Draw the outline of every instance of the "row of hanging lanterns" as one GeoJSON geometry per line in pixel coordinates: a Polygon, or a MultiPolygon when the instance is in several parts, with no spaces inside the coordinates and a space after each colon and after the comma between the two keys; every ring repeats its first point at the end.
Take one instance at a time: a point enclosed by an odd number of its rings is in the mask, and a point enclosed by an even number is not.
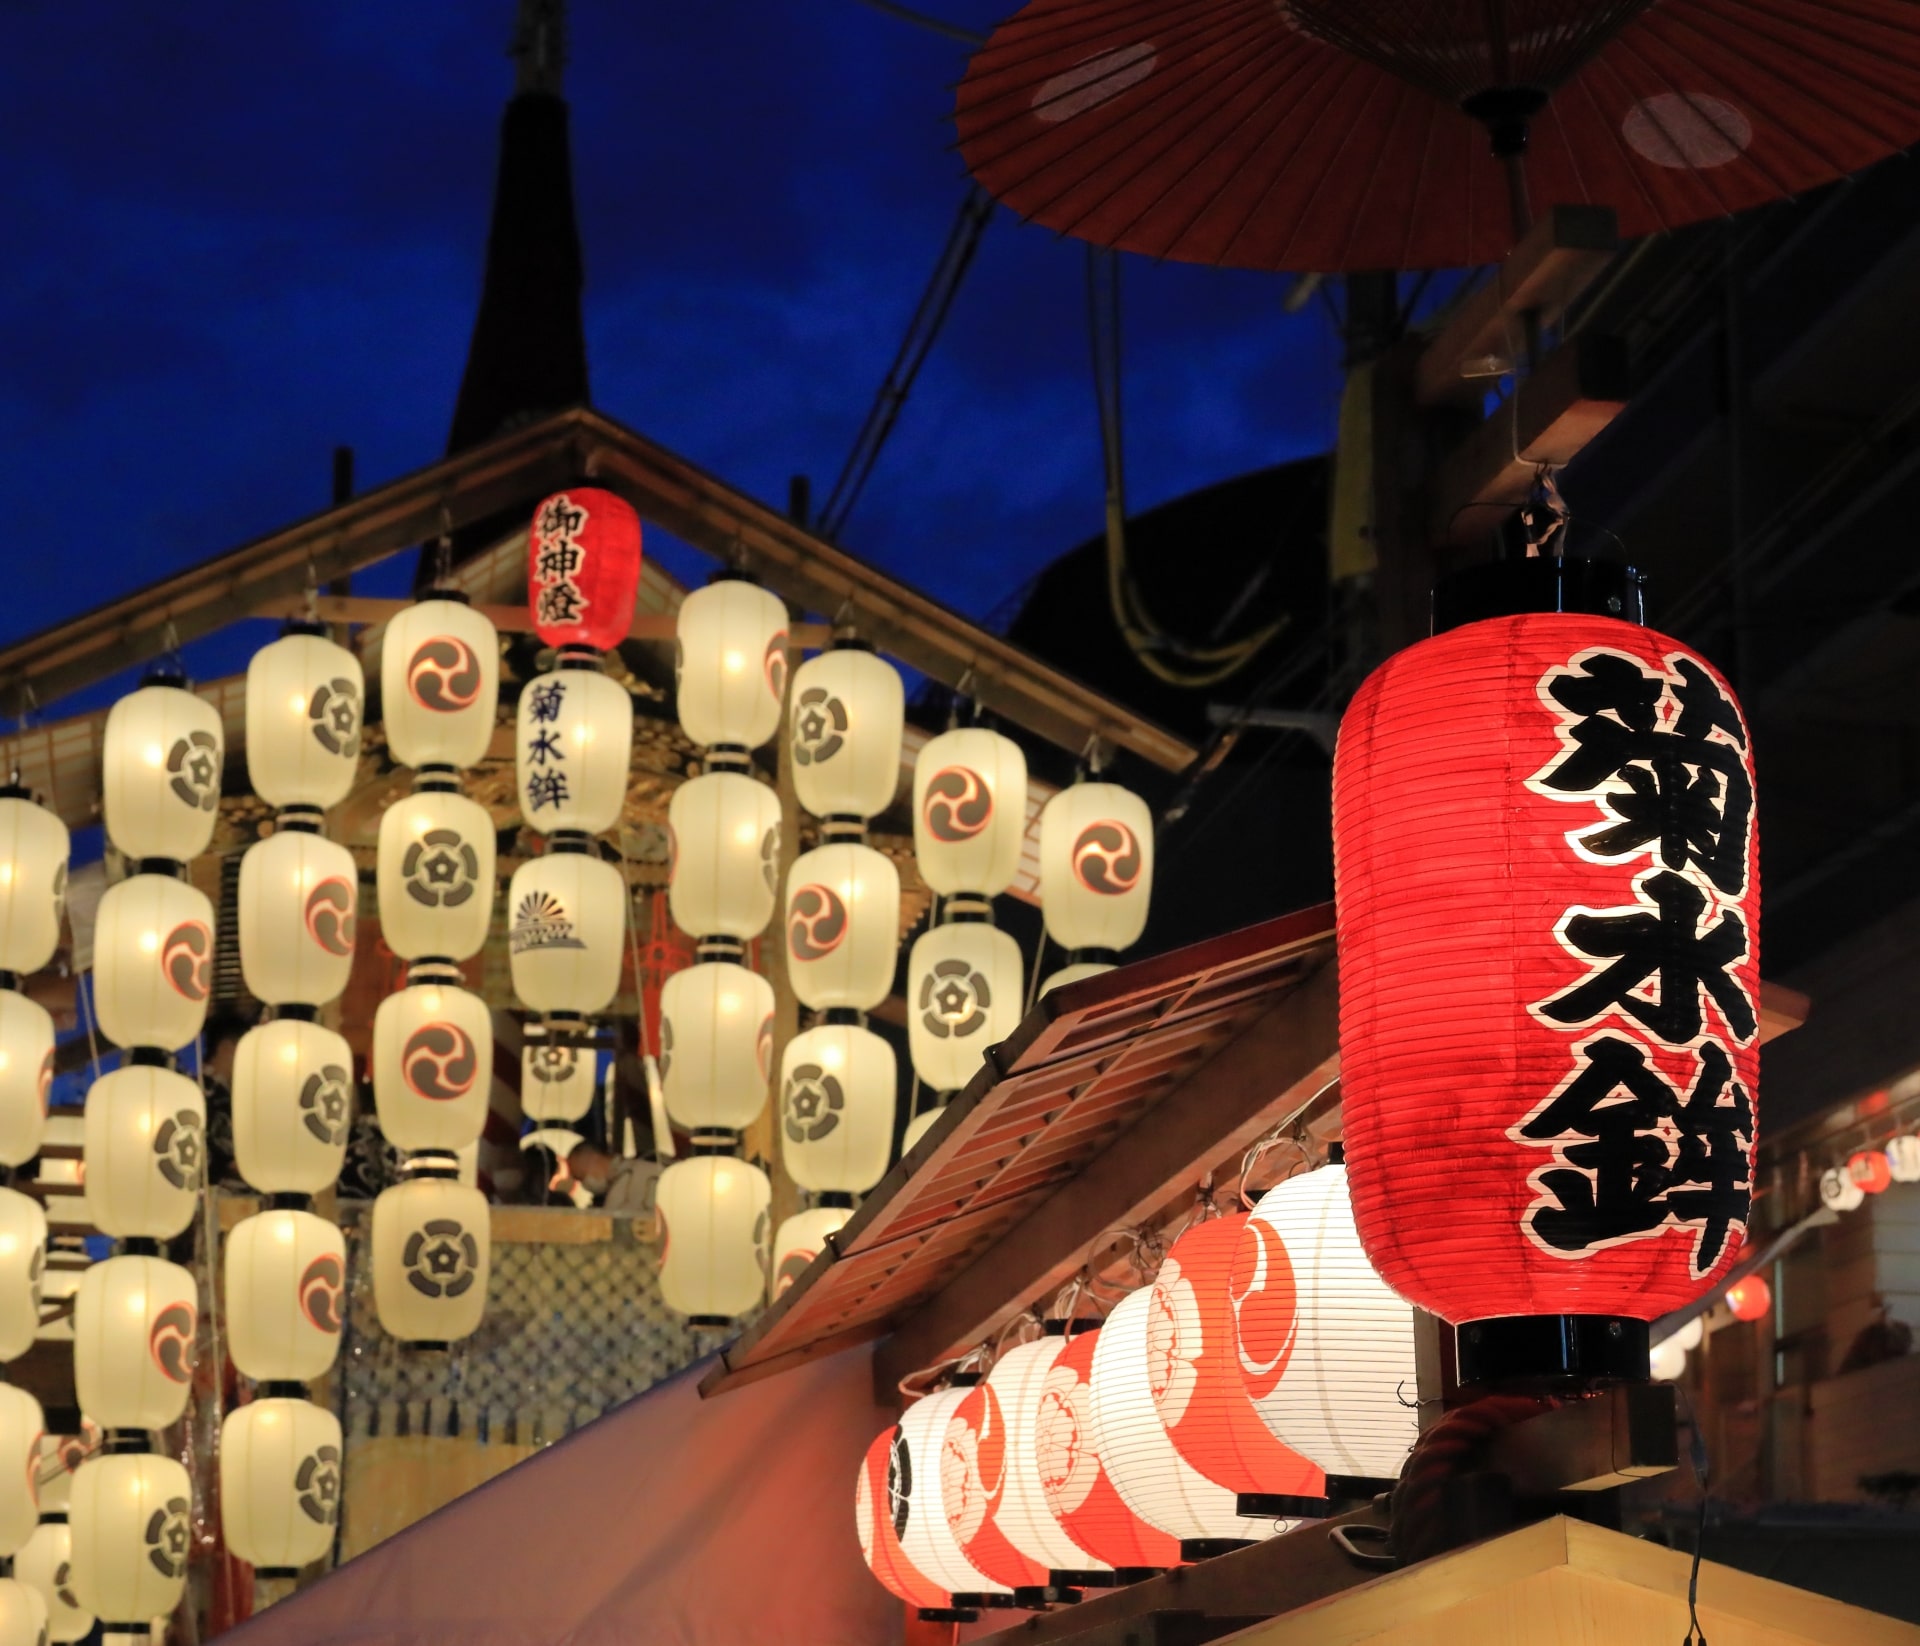
{"type": "Polygon", "coordinates": [[[1895,1183],[1920,1182],[1920,1136],[1904,1132],[1893,1137],[1882,1147],[1856,1151],[1842,1164],[1824,1169],[1817,1186],[1823,1207],[1842,1213],[1858,1209],[1871,1196],[1884,1193],[1895,1183]]]}
{"type": "Polygon", "coordinates": [[[95,1619],[81,1603],[74,1589],[70,1512],[74,1473],[101,1445],[101,1435],[95,1426],[86,1423],[79,1435],[41,1435],[32,1463],[31,1478],[37,1500],[34,1529],[13,1557],[14,1581],[34,1592],[40,1607],[21,1601],[8,1583],[0,1582],[0,1641],[73,1643],[84,1640],[94,1631],[95,1619]],[[46,1631],[43,1636],[17,1626],[31,1623],[46,1631]]]}

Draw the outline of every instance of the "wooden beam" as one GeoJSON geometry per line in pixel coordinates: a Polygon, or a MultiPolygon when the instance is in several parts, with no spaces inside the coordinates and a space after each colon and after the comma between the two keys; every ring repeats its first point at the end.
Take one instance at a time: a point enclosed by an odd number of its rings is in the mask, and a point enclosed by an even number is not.
{"type": "Polygon", "coordinates": [[[1784,1034],[1803,1026],[1811,1009],[1810,997],[1803,992],[1763,980],[1760,986],[1760,1040],[1763,1045],[1784,1034]]]}
{"type": "Polygon", "coordinates": [[[1518,1497],[1536,1499],[1564,1491],[1593,1492],[1625,1485],[1677,1469],[1679,1460],[1676,1397],[1672,1383],[1613,1386],[1595,1397],[1561,1406],[1498,1433],[1489,1444],[1483,1468],[1508,1476],[1518,1497]]]}
{"type": "MultiPolygon", "coordinates": [[[[316,617],[329,623],[383,624],[414,603],[411,599],[319,595],[311,604],[316,617]]],[[[676,638],[677,618],[673,613],[638,612],[631,623],[627,638],[637,642],[668,643],[676,638]]],[[[487,618],[502,633],[531,633],[536,629],[531,612],[524,606],[475,605],[473,609],[487,618]]],[[[791,626],[790,641],[795,648],[817,650],[831,644],[832,632],[829,624],[801,623],[791,626]]],[[[304,614],[309,608],[304,594],[279,597],[263,602],[252,615],[283,618],[304,614]]]]}

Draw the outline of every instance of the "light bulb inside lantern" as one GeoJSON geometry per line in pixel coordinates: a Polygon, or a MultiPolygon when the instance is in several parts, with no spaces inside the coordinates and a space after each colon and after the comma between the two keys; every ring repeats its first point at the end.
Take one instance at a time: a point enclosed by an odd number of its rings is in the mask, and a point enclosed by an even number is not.
{"type": "Polygon", "coordinates": [[[144,753],[144,760],[147,765],[157,769],[163,764],[164,753],[160,745],[155,742],[146,746],[144,753]]]}
{"type": "Polygon", "coordinates": [[[14,865],[10,862],[0,863],[0,884],[11,884],[14,877],[14,865]]]}
{"type": "Polygon", "coordinates": [[[289,700],[289,705],[292,713],[297,717],[305,714],[307,707],[307,700],[303,693],[294,693],[289,700]]]}
{"type": "Polygon", "coordinates": [[[423,996],[423,1005],[425,1010],[430,1013],[437,1013],[441,1008],[441,999],[438,990],[430,990],[423,996]]]}
{"type": "Polygon", "coordinates": [[[282,1244],[289,1244],[293,1243],[295,1236],[294,1226],[290,1220],[282,1220],[276,1223],[275,1232],[277,1241],[282,1244]]]}
{"type": "Polygon", "coordinates": [[[723,663],[727,672],[735,674],[740,673],[744,667],[744,658],[741,652],[730,650],[724,654],[723,663]]]}
{"type": "Polygon", "coordinates": [[[294,1044],[290,1043],[283,1047],[281,1055],[284,1062],[292,1064],[298,1061],[298,1047],[294,1044]]]}
{"type": "Polygon", "coordinates": [[[160,938],[158,933],[154,931],[148,931],[141,934],[139,941],[139,946],[142,952],[150,954],[157,952],[160,945],[160,938]]]}
{"type": "Polygon", "coordinates": [[[724,1013],[731,1014],[739,1011],[739,996],[732,994],[721,995],[719,1002],[720,1009],[724,1013]]]}
{"type": "Polygon", "coordinates": [[[829,1044],[821,1051],[821,1060],[824,1065],[830,1068],[838,1068],[844,1060],[841,1048],[837,1045],[829,1044]]]}
{"type": "Polygon", "coordinates": [[[738,826],[735,831],[735,838],[737,843],[743,845],[751,845],[754,837],[754,826],[750,823],[745,823],[738,826]]]}

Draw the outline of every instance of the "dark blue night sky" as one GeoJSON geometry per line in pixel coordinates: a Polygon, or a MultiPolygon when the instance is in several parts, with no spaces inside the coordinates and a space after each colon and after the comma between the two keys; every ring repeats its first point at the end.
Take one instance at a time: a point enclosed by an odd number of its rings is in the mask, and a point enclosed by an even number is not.
{"type": "MultiPolygon", "coordinates": [[[[440,456],[479,293],[513,0],[148,5],[7,5],[0,57],[0,492],[13,548],[0,639],[14,637],[325,505],[332,445],[353,444],[365,487],[440,456]]],[[[965,50],[850,0],[719,0],[682,6],[575,0],[568,74],[594,403],[768,501],[783,502],[790,473],[810,472],[819,498],[831,485],[940,249],[964,186],[948,115],[965,50]]],[[[1083,304],[1082,249],[1001,211],[848,533],[846,545],[976,616],[994,612],[1049,558],[1100,529],[1101,483],[1083,304]]],[[[1138,509],[1232,473],[1328,447],[1338,398],[1337,345],[1323,312],[1282,313],[1286,278],[1127,262],[1129,501],[1138,509]]],[[[1006,0],[926,0],[926,9],[983,32],[1006,0]]]]}

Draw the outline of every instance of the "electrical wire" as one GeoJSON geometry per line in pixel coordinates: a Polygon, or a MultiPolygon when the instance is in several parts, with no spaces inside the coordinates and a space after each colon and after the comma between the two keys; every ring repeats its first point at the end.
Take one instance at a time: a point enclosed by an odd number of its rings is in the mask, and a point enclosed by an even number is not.
{"type": "Polygon", "coordinates": [[[984,45],[986,37],[940,19],[932,17],[892,0],[863,0],[871,9],[957,42],[971,46],[984,45]]]}

